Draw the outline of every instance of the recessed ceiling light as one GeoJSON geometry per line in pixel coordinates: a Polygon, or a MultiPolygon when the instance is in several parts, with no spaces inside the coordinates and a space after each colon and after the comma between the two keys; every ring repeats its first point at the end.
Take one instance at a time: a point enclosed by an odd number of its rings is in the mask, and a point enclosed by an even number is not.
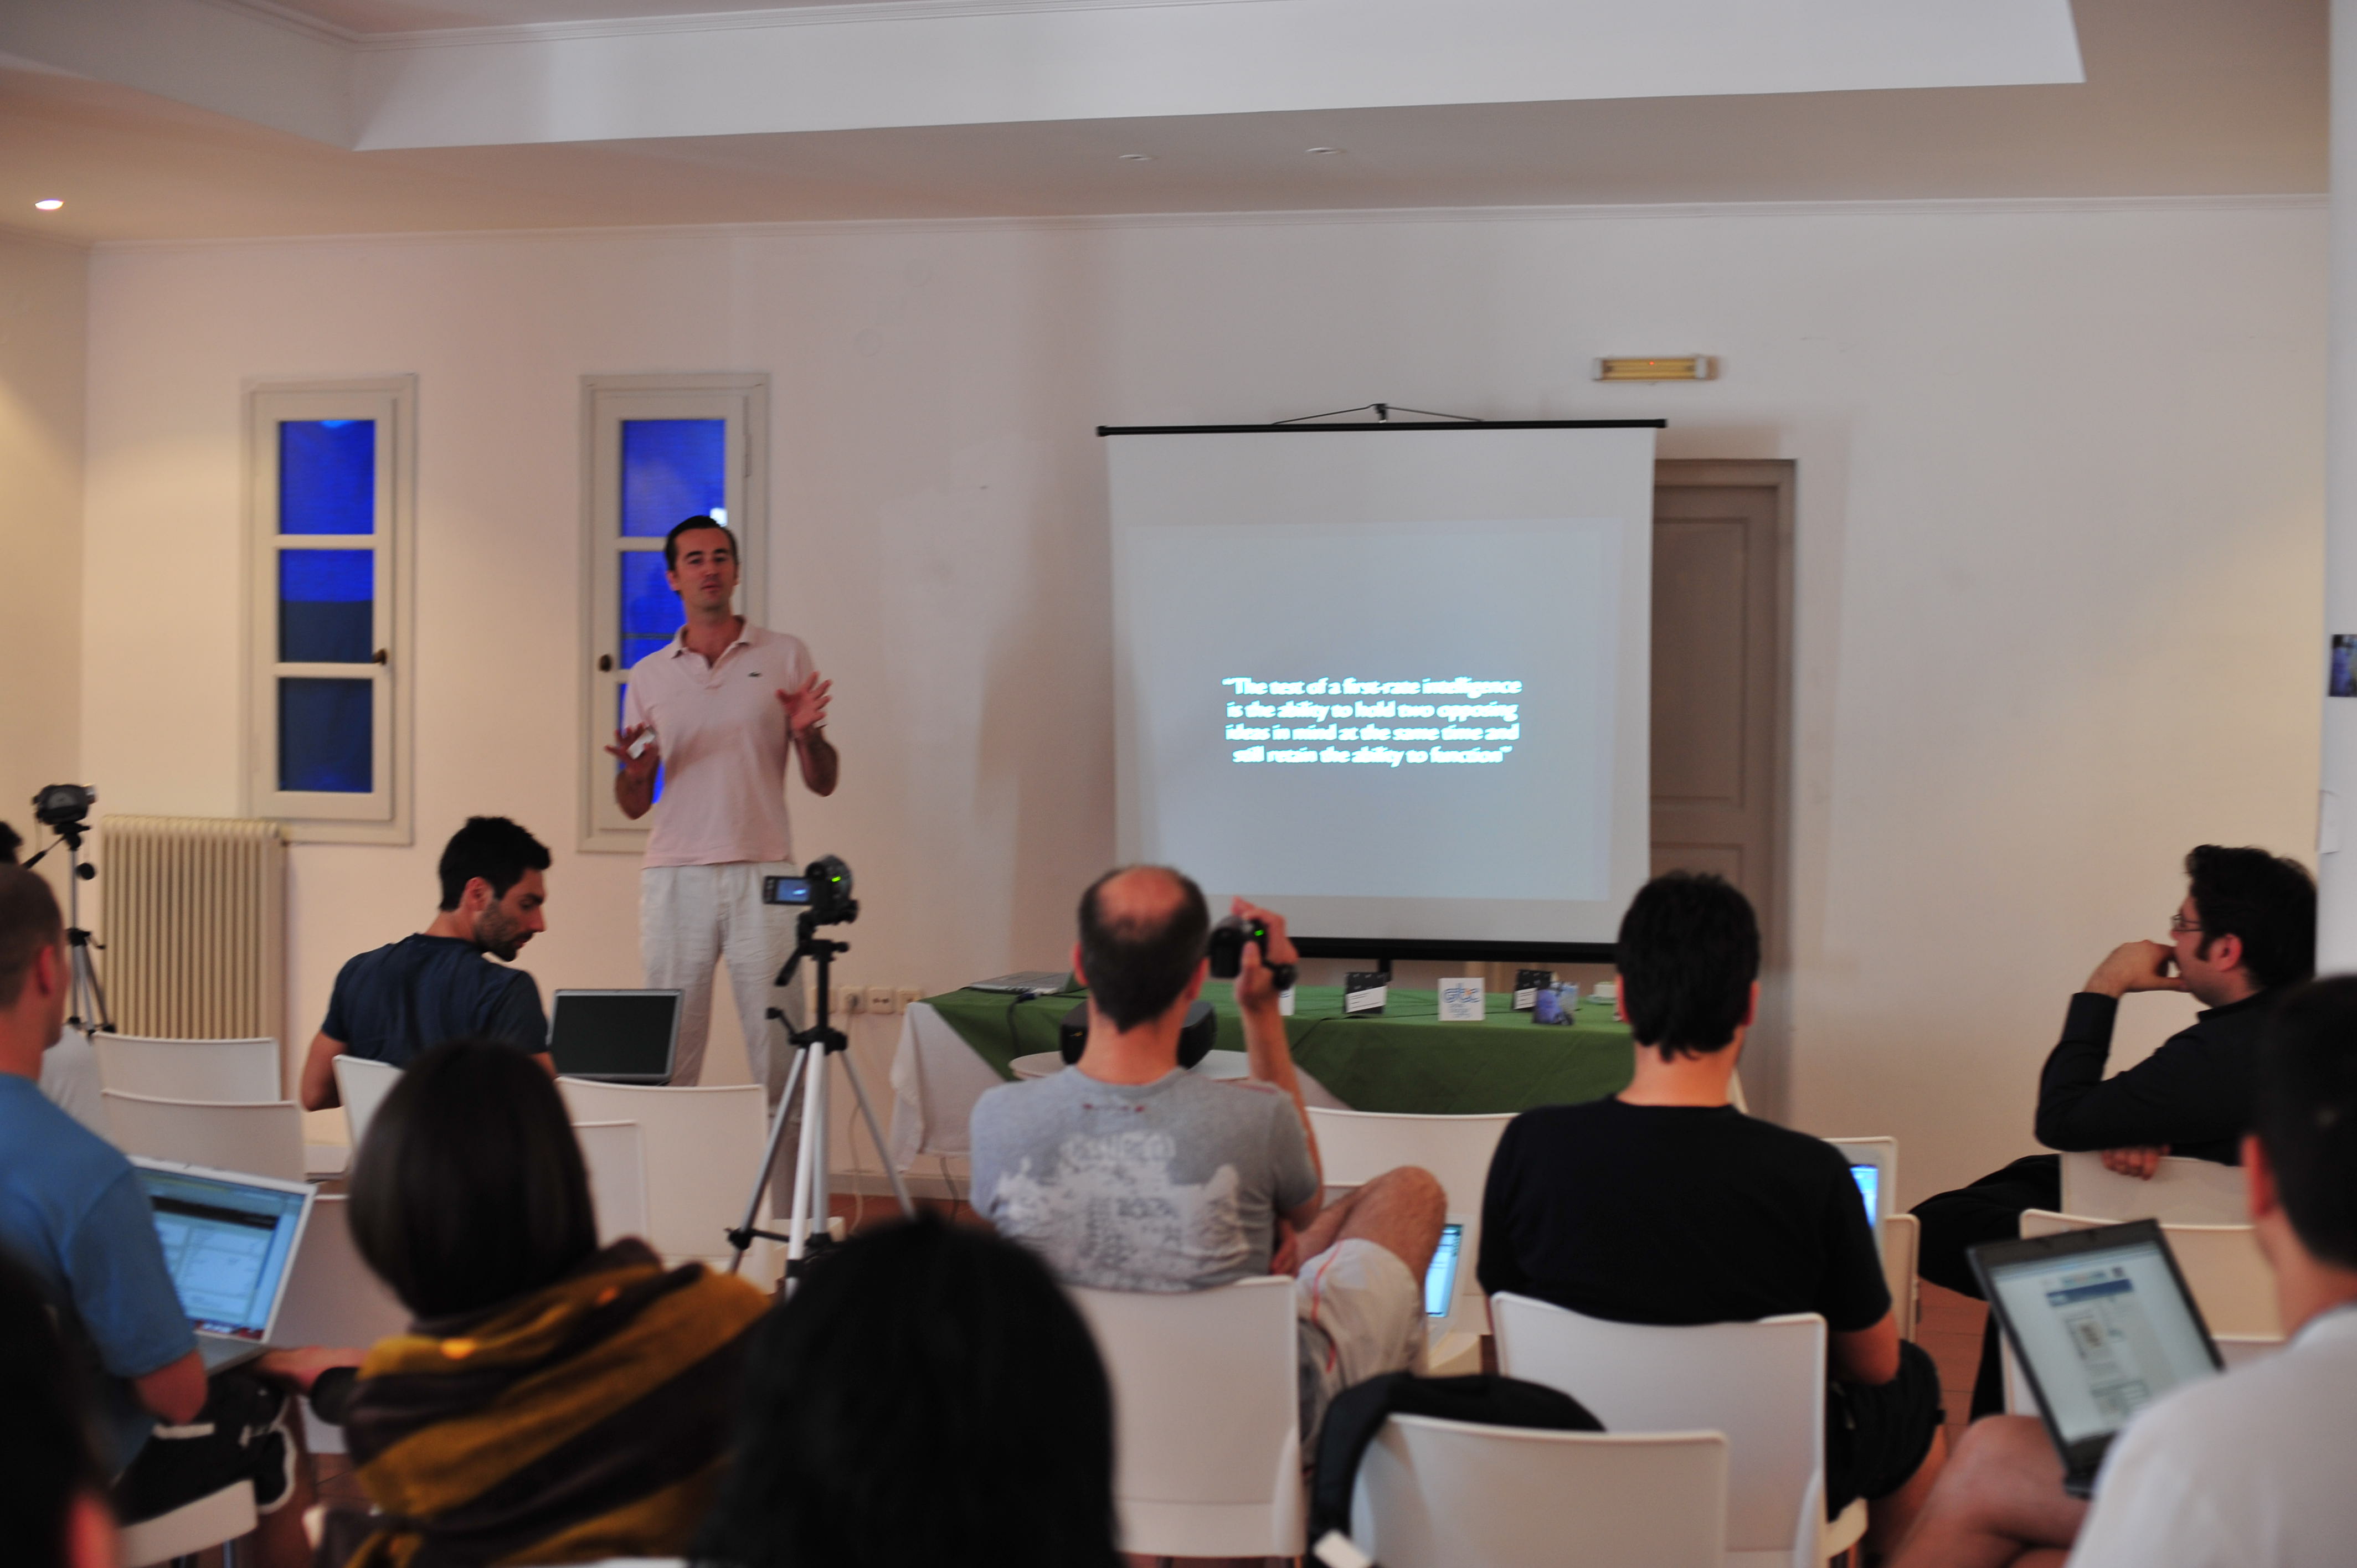
{"type": "Polygon", "coordinates": [[[1154,161],[1154,156],[1138,153],[1127,153],[1119,156],[1119,160],[1135,162],[1154,161]]]}
{"type": "Polygon", "coordinates": [[[33,203],[38,210],[51,211],[61,209],[63,202],[59,199],[43,199],[33,203]]]}
{"type": "Polygon", "coordinates": [[[1329,146],[1314,146],[1305,150],[1308,154],[1321,156],[1337,156],[1343,152],[1342,148],[1329,146]]]}

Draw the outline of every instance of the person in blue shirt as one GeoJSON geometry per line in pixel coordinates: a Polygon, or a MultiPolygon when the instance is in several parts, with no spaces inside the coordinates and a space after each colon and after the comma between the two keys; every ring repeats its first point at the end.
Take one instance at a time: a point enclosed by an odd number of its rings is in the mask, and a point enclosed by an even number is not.
{"type": "Polygon", "coordinates": [[[300,1077],[299,1096],[306,1110],[324,1110],[341,1103],[332,1068],[335,1056],[349,1055],[405,1069],[422,1052],[448,1038],[473,1037],[502,1041],[533,1055],[552,1073],[547,1026],[536,984],[528,972],[504,967],[545,924],[544,911],[550,853],[528,831],[504,817],[473,817],[448,841],[438,865],[440,911],[424,931],[349,960],[337,977],[325,1021],[312,1043],[300,1077]]]}
{"type": "Polygon", "coordinates": [[[294,1409],[271,1355],[210,1380],[168,1271],[145,1192],[127,1158],[42,1095],[37,1084],[43,1054],[61,1035],[70,978],[62,922],[55,897],[42,878],[17,866],[0,866],[0,1248],[30,1274],[55,1315],[69,1354],[82,1364],[99,1398],[95,1433],[116,1511],[129,1522],[151,1518],[247,1477],[266,1517],[255,1536],[263,1568],[307,1561],[300,1517],[310,1498],[306,1465],[288,1423],[294,1409]]]}

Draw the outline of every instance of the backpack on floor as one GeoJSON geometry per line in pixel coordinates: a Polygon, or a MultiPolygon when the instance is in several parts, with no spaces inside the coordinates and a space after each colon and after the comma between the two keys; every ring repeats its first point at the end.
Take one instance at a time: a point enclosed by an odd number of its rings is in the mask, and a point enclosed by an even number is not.
{"type": "Polygon", "coordinates": [[[1531,1429],[1603,1432],[1603,1423],[1571,1396],[1544,1385],[1490,1373],[1427,1379],[1402,1371],[1370,1379],[1338,1394],[1328,1409],[1315,1455],[1308,1540],[1317,1543],[1329,1530],[1348,1532],[1352,1487],[1361,1458],[1385,1420],[1394,1413],[1415,1414],[1484,1424],[1531,1429]]]}

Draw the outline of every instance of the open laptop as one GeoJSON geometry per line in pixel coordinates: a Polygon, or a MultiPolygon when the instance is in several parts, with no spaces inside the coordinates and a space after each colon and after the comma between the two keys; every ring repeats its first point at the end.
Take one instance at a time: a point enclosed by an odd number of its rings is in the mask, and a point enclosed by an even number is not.
{"type": "Polygon", "coordinates": [[[1448,1316],[1454,1305],[1466,1225],[1453,1218],[1445,1223],[1424,1283],[1426,1315],[1435,1326],[1448,1316]]]}
{"type": "Polygon", "coordinates": [[[1844,1155],[1862,1200],[1870,1227],[1879,1243],[1882,1239],[1882,1221],[1889,1218],[1895,1195],[1896,1142],[1887,1137],[1827,1140],[1844,1155]]]}
{"type": "Polygon", "coordinates": [[[150,1203],[168,1271],[198,1342],[208,1375],[251,1359],[268,1349],[314,1197],[309,1185],[134,1156],[132,1160],[150,1203]]]}
{"type": "Polygon", "coordinates": [[[619,990],[558,989],[553,994],[549,1045],[554,1069],[560,1076],[619,1084],[665,1085],[673,1072],[681,1008],[681,991],[654,989],[619,990]]]}
{"type": "Polygon", "coordinates": [[[1969,1250],[1973,1266],[2037,1400],[2042,1420],[2063,1462],[2066,1492],[2085,1498],[2113,1438],[2136,1412],[2184,1383],[2214,1374],[2223,1366],[2157,1221],[2147,1219],[2053,1235],[1983,1244],[1969,1250]]]}

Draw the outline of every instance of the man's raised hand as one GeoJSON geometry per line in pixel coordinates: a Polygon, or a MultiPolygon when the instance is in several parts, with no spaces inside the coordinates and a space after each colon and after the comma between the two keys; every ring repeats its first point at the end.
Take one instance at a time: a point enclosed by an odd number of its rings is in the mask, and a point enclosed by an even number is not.
{"type": "Polygon", "coordinates": [[[651,780],[660,766],[661,753],[659,745],[651,737],[641,752],[633,757],[630,747],[642,736],[651,736],[651,725],[640,724],[625,730],[616,729],[614,743],[604,747],[607,753],[617,757],[621,763],[620,772],[634,784],[651,780]]]}
{"type": "Polygon", "coordinates": [[[2174,960],[2174,950],[2170,946],[2147,940],[2123,944],[2107,956],[2093,973],[2084,990],[2117,998],[2132,991],[2185,991],[2183,979],[2169,972],[2174,960]]]}
{"type": "Polygon", "coordinates": [[[777,695],[785,711],[791,740],[801,741],[811,732],[824,726],[832,682],[823,681],[814,671],[799,686],[791,691],[778,689],[777,695]]]}
{"type": "Polygon", "coordinates": [[[1286,932],[1286,917],[1237,897],[1232,901],[1232,914],[1249,922],[1265,926],[1267,932],[1267,951],[1265,958],[1258,944],[1249,941],[1243,944],[1240,972],[1234,983],[1234,993],[1239,1006],[1274,1002],[1277,991],[1269,967],[1274,964],[1298,964],[1298,953],[1286,932]]]}

